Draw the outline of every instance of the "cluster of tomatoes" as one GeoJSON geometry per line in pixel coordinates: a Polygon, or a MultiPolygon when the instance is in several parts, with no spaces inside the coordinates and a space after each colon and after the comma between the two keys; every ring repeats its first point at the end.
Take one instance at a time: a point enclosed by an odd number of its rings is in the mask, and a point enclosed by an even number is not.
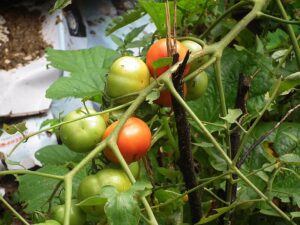
{"type": "MultiPolygon", "coordinates": [[[[169,65],[154,70],[153,63],[159,59],[168,57],[166,39],[161,39],[156,42],[150,47],[146,57],[146,63],[134,56],[124,56],[114,61],[107,77],[106,94],[111,98],[117,98],[141,91],[150,84],[151,76],[156,78],[169,69],[169,65]]],[[[67,114],[63,120],[64,124],[60,127],[59,135],[62,142],[71,150],[80,153],[90,152],[92,150],[112,133],[119,121],[114,121],[107,128],[108,116],[97,115],[79,119],[86,115],[96,113],[93,109],[87,109],[81,108],[67,114]]],[[[126,191],[131,187],[131,183],[128,177],[122,169],[118,166],[105,168],[94,174],[86,176],[81,182],[79,186],[76,200],[73,200],[70,215],[70,224],[75,225],[84,225],[87,215],[98,218],[105,216],[104,209],[105,201],[101,204],[94,206],[79,206],[75,204],[90,197],[100,195],[102,187],[109,185],[115,187],[119,192],[126,191]]],[[[121,153],[133,174],[137,179],[140,170],[138,162],[147,152],[151,145],[151,131],[147,124],[141,119],[134,117],[130,117],[123,126],[118,135],[117,141],[117,145],[121,153]]],[[[200,97],[206,89],[208,80],[205,72],[203,72],[185,84],[185,91],[187,99],[194,99],[200,97]]],[[[177,48],[179,55],[179,60],[183,60],[188,50],[192,52],[201,50],[201,46],[195,42],[191,41],[176,42],[177,48]]],[[[39,225],[56,225],[63,224],[64,218],[64,205],[58,205],[52,210],[51,219],[39,225]]],[[[171,106],[171,97],[168,91],[162,90],[159,98],[155,102],[162,106],[171,106]]],[[[117,165],[119,161],[110,148],[104,149],[104,154],[108,160],[117,165]]],[[[187,66],[185,73],[192,72],[198,68],[199,61],[187,66]]],[[[129,101],[132,99],[129,98],[122,101],[129,101]]]]}

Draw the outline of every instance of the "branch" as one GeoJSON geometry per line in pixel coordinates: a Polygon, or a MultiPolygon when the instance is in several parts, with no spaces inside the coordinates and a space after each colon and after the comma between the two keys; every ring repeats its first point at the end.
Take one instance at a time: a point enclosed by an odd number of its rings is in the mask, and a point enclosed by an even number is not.
{"type": "Polygon", "coordinates": [[[248,148],[241,157],[237,164],[237,167],[240,168],[241,166],[247,159],[250,155],[253,150],[261,143],[273,132],[289,117],[292,113],[300,108],[300,104],[298,104],[298,105],[288,111],[282,119],[278,122],[276,124],[273,128],[260,137],[257,141],[248,148]]]}
{"type": "Polygon", "coordinates": [[[300,25],[300,21],[292,21],[283,19],[267,14],[260,12],[256,15],[259,17],[262,17],[270,19],[277,22],[285,24],[289,24],[300,25]]]}

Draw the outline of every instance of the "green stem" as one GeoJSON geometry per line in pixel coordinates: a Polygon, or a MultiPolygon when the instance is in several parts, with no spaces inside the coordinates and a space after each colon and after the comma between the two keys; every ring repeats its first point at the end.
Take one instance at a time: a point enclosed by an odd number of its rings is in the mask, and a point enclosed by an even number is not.
{"type": "Polygon", "coordinates": [[[186,36],[182,37],[178,37],[175,39],[182,41],[186,40],[190,40],[195,42],[199,44],[202,47],[206,46],[206,43],[202,40],[196,37],[190,36],[186,36]]]}
{"type": "Polygon", "coordinates": [[[298,21],[292,21],[283,19],[270,15],[260,12],[258,12],[257,15],[258,17],[262,17],[267,18],[280,23],[287,24],[291,24],[300,25],[300,22],[298,21]]]}
{"type": "Polygon", "coordinates": [[[22,142],[23,142],[34,136],[52,129],[54,129],[63,125],[77,121],[90,117],[91,117],[104,114],[107,113],[124,108],[130,105],[133,102],[129,102],[122,105],[120,105],[116,107],[99,112],[90,114],[86,114],[86,115],[73,120],[61,122],[50,127],[42,129],[36,132],[35,132],[23,137],[11,150],[8,154],[7,157],[10,157],[12,154],[22,142]]]}
{"type": "Polygon", "coordinates": [[[275,83],[275,88],[272,94],[272,95],[264,107],[261,111],[258,116],[253,123],[246,133],[244,135],[241,140],[239,148],[237,153],[233,161],[235,166],[241,155],[242,154],[244,145],[248,140],[249,136],[251,135],[253,130],[260,120],[263,115],[268,109],[277,95],[277,93],[281,84],[281,79],[278,79],[276,85],[275,83]]]}
{"type": "Polygon", "coordinates": [[[26,174],[40,176],[47,177],[52,179],[63,180],[64,178],[64,176],[55,175],[51,174],[43,173],[34,171],[26,170],[12,170],[10,171],[0,171],[0,176],[8,175],[21,174],[26,174]]]}
{"type": "Polygon", "coordinates": [[[283,218],[289,222],[294,225],[298,225],[294,222],[293,222],[291,218],[280,209],[264,194],[244,175],[237,167],[233,166],[232,169],[247,185],[251,188],[265,201],[283,218]]]}
{"type": "Polygon", "coordinates": [[[207,192],[214,197],[216,199],[225,205],[228,205],[231,204],[225,201],[214,193],[214,192],[207,188],[203,188],[205,189],[203,190],[207,192]]]}
{"type": "Polygon", "coordinates": [[[64,220],[64,225],[73,225],[71,224],[70,223],[71,208],[72,200],[72,182],[73,176],[69,175],[66,175],[64,180],[65,190],[65,197],[64,220]]]}
{"type": "Polygon", "coordinates": [[[172,148],[177,149],[178,149],[178,147],[175,139],[170,128],[169,123],[169,122],[166,116],[163,116],[162,118],[163,126],[166,132],[168,138],[172,147],[172,148]]]}
{"type": "Polygon", "coordinates": [[[201,35],[200,36],[201,40],[202,39],[208,35],[206,34],[210,34],[209,33],[222,19],[226,17],[232,12],[240,7],[247,5],[249,5],[253,3],[249,1],[241,1],[231,7],[222,15],[214,21],[206,31],[201,35]]]}
{"type": "Polygon", "coordinates": [[[4,197],[0,195],[0,201],[14,214],[22,223],[26,225],[30,225],[15,209],[3,198],[4,197]]]}
{"type": "Polygon", "coordinates": [[[171,203],[180,199],[186,195],[197,190],[202,188],[208,185],[213,182],[218,180],[230,174],[231,172],[228,171],[218,176],[213,177],[211,178],[207,181],[187,191],[181,194],[176,197],[166,201],[166,202],[150,207],[153,209],[158,208],[171,204],[171,203]]]}
{"type": "MultiPolygon", "coordinates": [[[[300,68],[300,47],[299,47],[295,33],[291,24],[287,24],[286,27],[290,37],[292,44],[294,48],[294,50],[296,57],[298,68],[299,70],[300,68]]],[[[288,16],[282,4],[281,0],[276,0],[277,5],[282,15],[285,20],[288,20],[288,16]]]]}

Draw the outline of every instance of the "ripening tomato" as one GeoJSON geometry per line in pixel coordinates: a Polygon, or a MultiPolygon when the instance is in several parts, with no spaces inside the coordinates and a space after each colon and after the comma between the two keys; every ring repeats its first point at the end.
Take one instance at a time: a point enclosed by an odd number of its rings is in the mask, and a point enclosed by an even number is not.
{"type": "Polygon", "coordinates": [[[138,58],[133,56],[124,56],[117,59],[112,65],[108,74],[107,78],[107,82],[106,91],[109,97],[114,98],[119,97],[133,93],[141,90],[148,86],[150,82],[150,74],[146,64],[138,58]]]}
{"type": "MultiPolygon", "coordinates": [[[[159,68],[156,69],[156,71],[154,70],[153,63],[158,60],[164,58],[169,57],[167,49],[167,39],[164,38],[157,41],[153,44],[150,47],[147,53],[146,58],[146,63],[149,69],[152,76],[155,77],[159,77],[159,76],[170,68],[170,66],[166,66],[159,68]]],[[[179,55],[179,61],[183,60],[188,50],[185,46],[178,41],[176,41],[177,51],[179,55]]],[[[185,75],[188,73],[189,67],[187,64],[185,71],[185,75]]]]}
{"type": "MultiPolygon", "coordinates": [[[[146,123],[140,119],[134,117],[130,117],[126,122],[120,131],[117,141],[117,144],[120,150],[120,151],[127,163],[130,163],[138,160],[146,154],[150,147],[151,143],[151,137],[152,137],[150,129],[146,123]]],[[[104,152],[105,156],[111,161],[117,163],[119,162],[114,154],[111,149],[106,149],[104,152]]],[[[118,123],[118,120],[109,126],[105,131],[103,138],[104,140],[112,132],[118,123]]]]}

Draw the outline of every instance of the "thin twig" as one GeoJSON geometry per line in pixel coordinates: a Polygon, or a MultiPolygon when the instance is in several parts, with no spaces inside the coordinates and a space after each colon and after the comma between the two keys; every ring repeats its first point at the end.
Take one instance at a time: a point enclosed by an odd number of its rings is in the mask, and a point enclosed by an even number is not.
{"type": "Polygon", "coordinates": [[[250,155],[253,150],[273,132],[289,117],[292,113],[300,108],[300,104],[298,104],[298,105],[288,111],[282,119],[278,122],[276,124],[273,128],[260,137],[254,144],[249,147],[241,157],[237,164],[237,167],[240,168],[241,166],[247,159],[250,155]]]}

